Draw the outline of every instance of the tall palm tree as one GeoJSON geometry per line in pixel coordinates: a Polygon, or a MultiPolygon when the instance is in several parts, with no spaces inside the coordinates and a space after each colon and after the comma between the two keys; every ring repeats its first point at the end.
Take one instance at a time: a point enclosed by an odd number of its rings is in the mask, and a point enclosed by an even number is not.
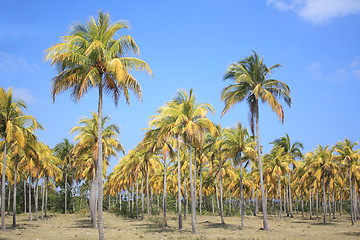
{"type": "Polygon", "coordinates": [[[260,178],[260,187],[262,199],[263,213],[263,226],[264,230],[269,230],[266,212],[266,201],[264,191],[263,174],[261,158],[261,149],[259,131],[259,100],[268,103],[272,109],[278,116],[282,123],[284,119],[283,108],[277,99],[280,98],[284,99],[287,105],[291,106],[290,89],[284,82],[273,79],[269,79],[272,70],[281,66],[280,64],[276,64],[268,68],[263,62],[263,58],[259,58],[256,52],[251,56],[236,63],[232,63],[227,69],[224,76],[224,80],[230,79],[234,80],[234,84],[231,84],[223,89],[221,93],[221,99],[225,102],[225,106],[222,112],[222,116],[232,107],[236,104],[246,99],[250,110],[249,114],[252,133],[254,134],[256,127],[256,136],[260,178]]]}
{"type": "Polygon", "coordinates": [[[335,159],[339,160],[341,164],[345,167],[346,172],[348,173],[349,179],[350,198],[351,208],[351,220],[353,226],[355,221],[354,212],[354,206],[352,194],[352,175],[358,174],[360,167],[360,155],[359,150],[356,150],[353,148],[359,144],[357,142],[353,142],[346,138],[343,142],[341,141],[337,143],[334,147],[335,152],[339,153],[338,154],[335,158],[335,159]]]}
{"type": "MultiPolygon", "coordinates": [[[[98,142],[102,142],[101,136],[103,97],[103,93],[111,95],[116,106],[121,92],[125,95],[126,102],[129,103],[129,89],[133,91],[140,100],[142,96],[140,84],[128,71],[137,70],[145,71],[152,75],[152,72],[147,63],[137,58],[127,56],[129,53],[134,54],[138,54],[139,50],[135,42],[132,37],[128,35],[116,38],[117,31],[124,28],[129,28],[129,24],[125,21],[119,21],[112,24],[108,13],[99,12],[98,18],[91,17],[87,24],[77,23],[72,26],[69,35],[62,37],[63,41],[46,50],[46,60],[50,60],[52,65],[58,65],[60,72],[52,81],[52,94],[54,101],[56,95],[69,89],[72,90],[71,96],[75,101],[79,101],[83,95],[88,92],[91,88],[98,88],[99,95],[98,108],[98,142]]],[[[103,213],[103,179],[102,174],[98,174],[98,219],[99,239],[104,239],[103,213]]],[[[103,168],[102,153],[102,144],[98,144],[98,173],[101,173],[103,168]]]]}
{"type": "MultiPolygon", "coordinates": [[[[0,138],[4,140],[3,166],[2,175],[2,196],[5,196],[5,188],[6,180],[5,178],[7,154],[7,149],[15,140],[19,144],[20,148],[24,147],[25,141],[24,133],[26,130],[25,128],[26,124],[32,124],[36,128],[41,127],[33,117],[29,115],[25,115],[23,111],[27,109],[27,107],[24,101],[14,98],[12,92],[12,87],[7,92],[2,88],[0,86],[0,138]]],[[[1,197],[1,216],[2,220],[1,225],[2,231],[6,231],[5,220],[5,197],[1,197]]]]}

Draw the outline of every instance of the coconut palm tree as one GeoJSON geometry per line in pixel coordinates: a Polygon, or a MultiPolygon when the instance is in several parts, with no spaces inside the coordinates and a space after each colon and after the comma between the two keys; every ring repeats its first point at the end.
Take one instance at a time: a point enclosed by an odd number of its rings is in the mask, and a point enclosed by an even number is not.
{"type": "MultiPolygon", "coordinates": [[[[27,107],[24,101],[14,98],[12,92],[12,87],[7,92],[2,88],[0,86],[0,138],[4,139],[4,145],[2,179],[2,196],[5,196],[5,188],[6,180],[5,178],[7,154],[7,149],[15,140],[21,149],[25,144],[25,139],[24,132],[27,132],[26,128],[26,124],[32,124],[35,129],[43,127],[38,123],[33,117],[29,115],[25,115],[23,111],[27,109],[27,107]]],[[[5,197],[1,197],[1,215],[2,221],[1,225],[2,231],[6,231],[5,222],[5,197]]]]}
{"type": "Polygon", "coordinates": [[[189,157],[189,172],[190,182],[191,204],[192,234],[197,234],[196,225],[195,214],[196,204],[193,178],[192,149],[192,144],[196,138],[200,138],[204,135],[202,133],[203,129],[208,129],[213,136],[216,132],[215,126],[206,116],[208,112],[214,113],[214,109],[210,104],[202,103],[197,103],[196,98],[191,88],[188,94],[185,90],[179,90],[179,92],[173,100],[172,102],[162,109],[162,114],[170,117],[174,122],[172,131],[174,135],[180,135],[182,138],[185,145],[188,149],[189,157]]]}
{"type": "MultiPolygon", "coordinates": [[[[284,148],[284,154],[288,155],[288,160],[291,165],[292,163],[292,168],[293,170],[296,166],[296,161],[294,161],[298,158],[302,158],[303,154],[301,153],[301,149],[303,149],[303,144],[299,142],[296,142],[292,144],[290,138],[288,134],[285,135],[287,136],[277,139],[270,143],[276,146],[284,148]]],[[[293,218],[292,206],[292,202],[291,185],[290,178],[291,180],[291,171],[289,171],[288,176],[288,182],[289,200],[290,208],[289,206],[291,218],[293,218]]]]}
{"type": "Polygon", "coordinates": [[[64,177],[64,185],[65,203],[64,201],[65,207],[64,211],[66,215],[67,213],[67,194],[68,176],[68,172],[72,170],[74,162],[75,162],[74,157],[73,151],[74,145],[73,143],[70,143],[68,139],[64,138],[62,142],[58,143],[54,148],[54,151],[56,155],[60,160],[61,158],[61,166],[64,171],[65,176],[64,177]]]}
{"type": "MultiPolygon", "coordinates": [[[[99,95],[98,108],[98,142],[102,142],[101,137],[103,93],[111,95],[116,105],[117,105],[120,94],[123,93],[128,104],[129,102],[129,89],[133,91],[140,100],[142,95],[140,83],[128,72],[134,70],[142,70],[152,74],[151,70],[147,63],[137,58],[127,56],[129,53],[134,54],[138,54],[139,50],[135,42],[132,37],[127,35],[116,39],[118,30],[125,28],[129,28],[129,24],[125,21],[111,22],[109,14],[100,12],[98,18],[91,17],[87,24],[77,23],[72,26],[69,35],[62,37],[63,41],[46,50],[46,60],[51,60],[51,65],[59,66],[60,72],[52,81],[52,95],[54,100],[57,94],[70,89],[72,98],[77,101],[92,88],[98,88],[99,95]]],[[[102,174],[98,174],[98,219],[99,239],[104,239],[103,218],[103,179],[102,174]]],[[[102,153],[102,144],[98,144],[98,173],[101,173],[103,168],[102,153]]]]}
{"type": "Polygon", "coordinates": [[[254,136],[255,129],[256,127],[256,137],[258,156],[260,179],[260,186],[262,198],[263,214],[263,226],[264,230],[269,230],[266,213],[266,200],[265,198],[261,157],[259,129],[259,100],[267,103],[278,116],[281,122],[283,122],[284,118],[283,108],[277,99],[281,98],[285,100],[286,104],[289,106],[291,105],[290,88],[283,82],[273,79],[269,79],[269,76],[273,70],[281,66],[280,64],[276,64],[268,68],[263,62],[263,58],[259,58],[256,52],[251,56],[236,63],[232,63],[227,69],[224,76],[224,80],[230,79],[234,80],[234,83],[224,88],[221,92],[221,99],[225,102],[225,106],[222,112],[222,116],[232,107],[236,104],[246,99],[250,110],[249,114],[250,118],[251,130],[254,136]]]}
{"type": "MultiPolygon", "coordinates": [[[[98,153],[98,115],[92,111],[92,118],[85,117],[79,121],[78,126],[73,127],[70,131],[70,133],[78,133],[73,140],[78,142],[73,149],[73,154],[78,158],[77,167],[78,171],[82,177],[90,181],[90,210],[93,227],[97,227],[95,216],[96,218],[96,178],[95,176],[98,153]]],[[[115,124],[106,125],[111,117],[106,116],[101,120],[102,126],[102,143],[104,167],[102,173],[106,173],[106,168],[109,164],[108,159],[112,156],[117,157],[117,152],[125,153],[124,149],[119,140],[118,135],[120,131],[119,127],[115,124]]]]}
{"type": "Polygon", "coordinates": [[[346,138],[343,142],[338,142],[334,147],[335,152],[339,153],[338,154],[335,158],[337,160],[344,166],[348,175],[349,179],[350,198],[351,210],[351,219],[352,225],[354,225],[355,219],[354,209],[354,205],[352,193],[353,186],[352,181],[352,175],[358,175],[360,167],[360,155],[359,150],[355,150],[354,147],[358,145],[358,142],[353,142],[346,138]]]}
{"type": "Polygon", "coordinates": [[[244,225],[244,202],[243,181],[243,165],[242,167],[244,161],[249,159],[249,156],[256,156],[255,145],[255,141],[254,143],[253,137],[250,137],[246,128],[243,128],[239,121],[235,127],[229,129],[225,129],[224,134],[223,146],[228,153],[230,158],[234,159],[234,165],[240,169],[240,207],[241,223],[241,227],[245,226],[244,225]],[[245,157],[242,155],[247,155],[245,157]]]}

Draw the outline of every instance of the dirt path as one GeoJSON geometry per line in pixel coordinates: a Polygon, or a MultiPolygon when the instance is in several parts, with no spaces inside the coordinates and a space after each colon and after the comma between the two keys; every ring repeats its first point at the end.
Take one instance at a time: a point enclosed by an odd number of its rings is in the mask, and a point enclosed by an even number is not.
{"type": "MultiPolygon", "coordinates": [[[[343,240],[350,239],[360,239],[359,222],[355,226],[351,226],[348,217],[337,218],[332,222],[326,225],[322,224],[320,219],[315,220],[311,220],[297,216],[293,219],[287,218],[280,220],[274,216],[269,216],[269,222],[271,230],[267,232],[260,230],[262,221],[261,217],[245,216],[245,226],[243,229],[239,227],[240,219],[238,216],[225,218],[226,225],[219,224],[220,220],[219,216],[197,216],[197,222],[199,231],[198,235],[191,235],[190,215],[184,222],[184,231],[177,230],[177,216],[174,214],[169,214],[168,221],[169,227],[165,229],[162,226],[162,218],[154,215],[150,221],[131,219],[110,214],[104,212],[105,226],[105,233],[106,239],[128,239],[132,240],[137,239],[339,239],[343,240]]],[[[46,219],[41,219],[37,221],[28,222],[28,215],[22,214],[18,216],[18,227],[15,229],[11,228],[11,224],[12,220],[11,216],[6,217],[6,221],[8,229],[5,233],[0,232],[0,239],[18,239],[41,240],[74,239],[98,239],[98,233],[96,229],[92,229],[90,221],[88,216],[82,216],[78,214],[52,214],[46,219]]]]}

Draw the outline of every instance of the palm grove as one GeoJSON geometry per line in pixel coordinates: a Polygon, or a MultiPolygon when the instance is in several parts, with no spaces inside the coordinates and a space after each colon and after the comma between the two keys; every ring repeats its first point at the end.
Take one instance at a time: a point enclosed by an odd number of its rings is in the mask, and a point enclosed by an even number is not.
{"type": "Polygon", "coordinates": [[[221,99],[225,105],[221,115],[226,114],[233,107],[245,100],[249,107],[250,130],[239,122],[230,128],[224,128],[208,119],[207,115],[216,111],[210,104],[198,102],[193,90],[179,90],[175,97],[159,108],[150,118],[148,127],[141,142],[121,158],[110,174],[106,171],[110,157],[117,157],[119,152],[126,153],[119,140],[119,126],[110,122],[110,118],[102,113],[103,95],[109,95],[117,106],[120,96],[129,104],[130,90],[142,101],[141,85],[129,72],[134,71],[145,71],[152,76],[152,71],[146,62],[134,56],[139,55],[139,50],[133,38],[128,35],[116,37],[118,31],[129,26],[126,21],[111,22],[108,14],[99,12],[99,16],[83,24],[77,23],[73,25],[68,35],[62,37],[62,41],[46,50],[46,59],[59,69],[59,73],[51,80],[53,101],[59,93],[69,90],[74,101],[79,101],[92,87],[98,90],[98,113],[92,112],[90,117],[82,119],[70,131],[76,135],[73,143],[66,138],[52,149],[37,139],[36,131],[44,129],[32,115],[26,115],[27,106],[25,102],[14,97],[11,90],[0,89],[0,119],[2,179],[1,204],[2,230],[5,230],[5,210],[12,211],[14,228],[16,225],[16,213],[29,213],[29,221],[38,220],[40,208],[42,217],[46,217],[48,210],[67,212],[88,212],[93,227],[98,229],[100,239],[104,239],[103,209],[144,220],[144,215],[163,214],[163,227],[167,226],[167,211],[177,212],[178,216],[178,228],[183,229],[182,220],[190,214],[193,233],[197,233],[196,215],[219,214],[219,221],[224,225],[226,216],[240,214],[239,225],[245,226],[244,215],[249,214],[260,215],[263,219],[263,229],[270,229],[266,214],[277,214],[280,219],[284,214],[293,218],[295,212],[307,213],[311,219],[322,216],[324,222],[333,220],[336,214],[350,213],[352,225],[359,217],[359,151],[356,143],[346,139],[331,146],[317,146],[312,152],[302,153],[303,144],[299,142],[293,143],[288,135],[279,138],[270,143],[274,146],[269,153],[262,153],[259,120],[260,116],[259,102],[269,105],[283,123],[285,117],[280,100],[291,106],[290,87],[283,82],[270,78],[272,71],[281,66],[277,64],[269,68],[255,52],[249,57],[233,63],[225,70],[224,80],[232,82],[221,91],[221,99]]]}

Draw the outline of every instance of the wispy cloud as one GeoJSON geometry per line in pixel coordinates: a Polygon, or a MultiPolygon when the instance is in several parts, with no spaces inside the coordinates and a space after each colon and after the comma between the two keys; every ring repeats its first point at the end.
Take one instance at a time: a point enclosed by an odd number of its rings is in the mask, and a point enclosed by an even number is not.
{"type": "Polygon", "coordinates": [[[18,56],[1,52],[0,53],[0,72],[12,72],[12,73],[24,71],[29,71],[33,69],[40,69],[39,65],[33,64],[29,64],[26,59],[22,56],[18,56]]]}
{"type": "Polygon", "coordinates": [[[22,100],[25,101],[26,104],[31,105],[35,104],[39,102],[32,94],[31,90],[24,88],[13,88],[12,90],[13,96],[22,100]]]}
{"type": "Polygon", "coordinates": [[[295,12],[300,16],[316,24],[320,24],[324,23],[328,21],[332,18],[345,16],[349,14],[360,14],[360,0],[267,0],[267,5],[271,5],[275,7],[280,10],[291,10],[295,12]]]}
{"type": "Polygon", "coordinates": [[[332,64],[327,61],[314,61],[308,66],[307,71],[315,78],[320,80],[324,80],[333,82],[337,82],[346,81],[350,79],[356,79],[360,80],[360,58],[358,57],[357,57],[344,66],[336,68],[333,68],[332,64]]]}

